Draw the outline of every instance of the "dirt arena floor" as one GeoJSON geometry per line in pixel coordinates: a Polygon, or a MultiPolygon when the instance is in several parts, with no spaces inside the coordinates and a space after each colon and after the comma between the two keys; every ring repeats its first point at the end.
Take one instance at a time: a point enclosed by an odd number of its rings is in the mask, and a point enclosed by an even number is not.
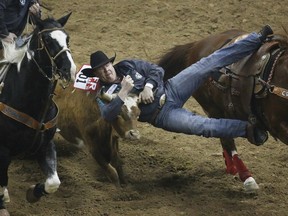
{"type": "MultiPolygon", "coordinates": [[[[68,216],[72,215],[95,216],[228,216],[256,215],[263,216],[281,216],[288,215],[288,192],[287,188],[288,176],[288,147],[270,138],[264,146],[258,147],[251,145],[244,139],[236,139],[239,154],[250,170],[261,188],[256,194],[248,194],[244,192],[242,182],[238,179],[226,174],[219,140],[166,132],[160,129],[156,129],[147,124],[138,124],[143,137],[137,142],[120,141],[120,152],[124,162],[124,170],[127,176],[128,185],[120,189],[116,189],[103,174],[86,149],[82,151],[71,148],[68,144],[57,140],[58,156],[58,173],[62,183],[59,189],[55,194],[42,198],[41,202],[34,204],[27,203],[25,197],[26,189],[36,182],[44,180],[35,161],[14,160],[9,171],[10,178],[9,187],[11,202],[6,205],[12,216],[48,215],[55,216],[68,216]]],[[[126,58],[139,58],[156,62],[159,56],[175,45],[187,43],[215,33],[234,28],[239,28],[248,31],[259,31],[264,24],[270,24],[275,32],[282,32],[282,25],[287,27],[288,1],[262,0],[194,0],[78,0],[41,0],[50,7],[51,11],[43,9],[43,17],[51,15],[57,18],[71,11],[74,12],[65,26],[71,37],[71,47],[74,59],[78,67],[89,62],[90,53],[100,49],[104,51],[110,56],[117,54],[116,62],[126,58]]],[[[192,98],[184,107],[202,113],[201,109],[192,98]]]]}

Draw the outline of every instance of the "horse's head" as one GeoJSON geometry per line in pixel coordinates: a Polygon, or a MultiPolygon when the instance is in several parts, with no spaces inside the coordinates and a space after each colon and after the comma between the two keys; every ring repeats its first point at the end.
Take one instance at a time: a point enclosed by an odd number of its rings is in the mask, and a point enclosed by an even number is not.
{"type": "Polygon", "coordinates": [[[54,18],[49,18],[42,20],[36,17],[32,17],[34,22],[36,26],[29,46],[31,57],[42,72],[45,73],[48,78],[57,77],[65,81],[69,81],[75,74],[76,70],[76,66],[72,58],[70,49],[69,48],[69,36],[65,30],[64,31],[64,26],[70,17],[71,13],[57,20],[52,19],[54,18]]]}
{"type": "MultiPolygon", "coordinates": [[[[137,131],[137,124],[140,113],[140,110],[138,106],[139,97],[135,94],[129,94],[125,99],[124,103],[122,106],[120,114],[118,115],[116,120],[112,123],[113,127],[116,131],[121,137],[133,140],[139,139],[140,137],[140,133],[138,129],[137,131]]],[[[116,95],[117,94],[112,94],[112,95],[105,93],[102,92],[100,97],[104,100],[108,101],[108,102],[112,100],[116,95]]]]}
{"type": "Polygon", "coordinates": [[[259,100],[261,104],[262,110],[261,112],[264,120],[265,125],[267,126],[270,133],[273,137],[280,139],[283,143],[288,144],[288,116],[287,112],[288,108],[288,41],[287,37],[281,36],[275,36],[272,42],[276,40],[278,46],[275,46],[275,49],[271,50],[271,59],[272,64],[268,68],[265,81],[266,83],[266,93],[265,97],[259,100]]]}

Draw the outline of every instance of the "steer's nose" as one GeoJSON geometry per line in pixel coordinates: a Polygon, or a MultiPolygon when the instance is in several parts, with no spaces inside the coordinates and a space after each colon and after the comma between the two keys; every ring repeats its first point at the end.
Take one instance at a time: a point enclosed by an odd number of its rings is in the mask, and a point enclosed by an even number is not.
{"type": "Polygon", "coordinates": [[[125,133],[125,138],[132,140],[136,140],[140,139],[141,136],[139,130],[138,130],[132,129],[134,130],[130,130],[125,133]]]}

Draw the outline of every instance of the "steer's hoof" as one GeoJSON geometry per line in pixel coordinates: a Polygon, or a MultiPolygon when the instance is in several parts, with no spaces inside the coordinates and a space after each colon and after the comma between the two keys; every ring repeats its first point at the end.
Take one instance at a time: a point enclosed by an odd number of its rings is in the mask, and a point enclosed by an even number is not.
{"type": "Polygon", "coordinates": [[[35,185],[33,185],[27,190],[26,195],[26,200],[30,203],[34,203],[40,200],[40,197],[36,197],[34,194],[34,191],[35,185]]]}
{"type": "Polygon", "coordinates": [[[244,189],[246,193],[252,193],[256,192],[259,188],[259,187],[254,178],[252,177],[247,178],[244,182],[244,189]]]}
{"type": "Polygon", "coordinates": [[[0,216],[10,216],[9,212],[5,209],[0,209],[0,216]]]}

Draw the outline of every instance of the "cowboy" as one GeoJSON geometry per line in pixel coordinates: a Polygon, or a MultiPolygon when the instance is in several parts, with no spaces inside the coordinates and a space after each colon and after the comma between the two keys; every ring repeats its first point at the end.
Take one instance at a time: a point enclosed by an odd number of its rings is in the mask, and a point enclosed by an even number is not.
{"type": "Polygon", "coordinates": [[[0,41],[1,39],[0,48],[0,58],[3,56],[1,55],[2,49],[2,42],[13,43],[17,37],[19,37],[23,32],[28,20],[28,14],[31,13],[39,17],[41,16],[41,9],[38,0],[0,0],[0,41]]]}
{"type": "Polygon", "coordinates": [[[102,51],[98,51],[90,55],[90,62],[91,68],[84,69],[82,72],[88,77],[95,76],[99,77],[100,82],[105,91],[111,92],[111,87],[113,93],[118,92],[118,96],[109,103],[100,102],[101,114],[108,121],[113,121],[120,112],[124,100],[131,91],[138,92],[140,101],[139,106],[141,112],[138,120],[142,122],[149,122],[154,126],[168,131],[207,137],[226,138],[246,137],[250,143],[257,145],[263,144],[268,138],[267,132],[263,131],[246,121],[231,119],[217,119],[200,116],[183,108],[184,104],[198,88],[213,72],[218,70],[225,66],[229,65],[256,51],[266,39],[267,36],[273,33],[272,29],[268,25],[263,27],[260,33],[251,33],[245,38],[217,51],[185,69],[175,76],[163,83],[164,70],[157,65],[141,60],[124,60],[112,66],[116,56],[109,58],[102,51]],[[166,99],[164,104],[160,103],[164,96],[166,99]]]}

